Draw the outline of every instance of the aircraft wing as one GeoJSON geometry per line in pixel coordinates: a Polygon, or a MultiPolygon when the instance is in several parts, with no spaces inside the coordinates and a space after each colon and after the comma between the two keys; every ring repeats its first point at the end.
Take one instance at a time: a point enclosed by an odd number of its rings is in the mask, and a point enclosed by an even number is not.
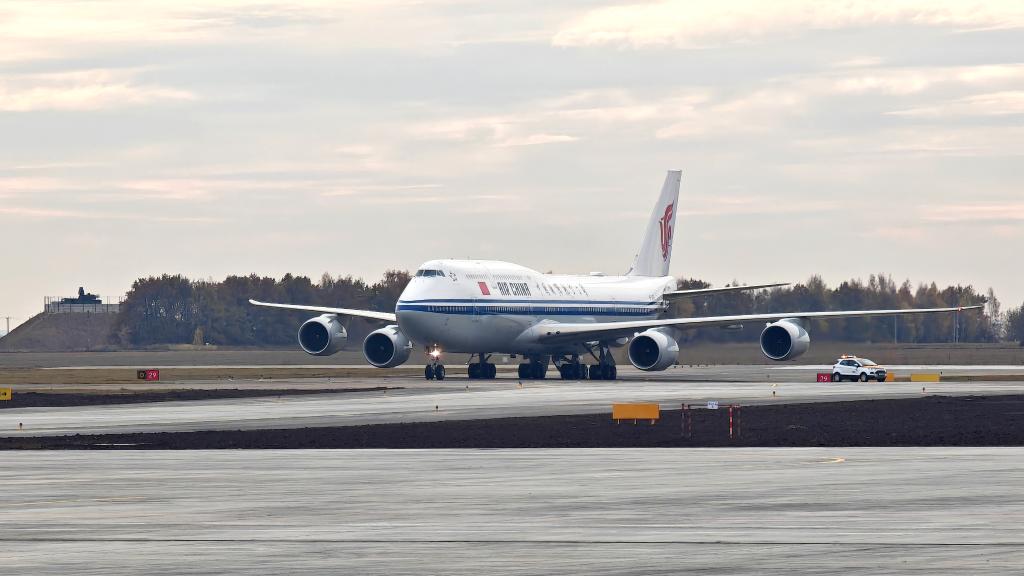
{"type": "Polygon", "coordinates": [[[255,300],[249,300],[249,303],[255,306],[267,307],[271,308],[315,312],[323,314],[334,314],[357,317],[388,322],[397,322],[396,314],[374,311],[351,309],[322,307],[312,306],[269,303],[260,302],[255,300]]]}
{"type": "Polygon", "coordinates": [[[671,327],[679,329],[694,329],[706,327],[727,326],[759,321],[775,321],[788,318],[805,319],[889,316],[946,312],[952,312],[983,308],[979,306],[973,306],[942,308],[852,311],[814,312],[798,312],[687,318],[674,318],[634,321],[593,323],[547,323],[539,324],[534,327],[539,341],[546,344],[587,342],[632,336],[637,332],[660,327],[671,327]]]}
{"type": "Polygon", "coordinates": [[[751,285],[701,289],[681,290],[668,292],[663,295],[665,299],[670,300],[718,294],[739,291],[749,291],[784,286],[788,286],[790,283],[774,283],[770,284],[751,285]]]}

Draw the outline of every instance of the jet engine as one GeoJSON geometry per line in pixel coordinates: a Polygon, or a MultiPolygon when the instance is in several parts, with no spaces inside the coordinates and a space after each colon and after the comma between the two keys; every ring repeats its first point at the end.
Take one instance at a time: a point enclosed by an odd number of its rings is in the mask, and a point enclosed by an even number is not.
{"type": "Polygon", "coordinates": [[[663,371],[677,362],[679,347],[675,338],[660,329],[650,329],[636,336],[628,346],[628,356],[631,363],[638,369],[646,371],[663,371]]]}
{"type": "Polygon", "coordinates": [[[401,331],[397,325],[391,325],[368,334],[364,342],[363,347],[364,356],[368,363],[379,368],[390,368],[403,364],[410,356],[413,347],[411,342],[401,331]]]}
{"type": "Polygon", "coordinates": [[[318,356],[326,356],[333,355],[344,347],[347,341],[347,331],[335,314],[325,314],[304,322],[300,328],[298,334],[298,340],[301,347],[308,354],[318,356]]]}
{"type": "Polygon", "coordinates": [[[771,360],[782,361],[799,357],[809,349],[811,338],[798,319],[784,319],[767,325],[760,337],[761,348],[764,355],[771,360]]]}

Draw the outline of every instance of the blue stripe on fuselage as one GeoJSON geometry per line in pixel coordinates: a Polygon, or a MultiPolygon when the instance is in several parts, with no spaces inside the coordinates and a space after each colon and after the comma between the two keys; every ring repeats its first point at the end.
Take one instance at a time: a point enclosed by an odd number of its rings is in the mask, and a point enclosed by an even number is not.
{"type": "Polygon", "coordinates": [[[610,305],[647,306],[658,305],[661,301],[610,301],[576,300],[514,299],[486,298],[471,299],[433,299],[411,300],[399,300],[398,304],[431,304],[436,303],[477,304],[481,305],[488,304],[567,304],[581,306],[610,305]]]}
{"type": "Polygon", "coordinates": [[[458,315],[541,315],[545,316],[554,315],[591,316],[655,316],[659,311],[658,307],[629,306],[540,306],[517,305],[512,306],[495,304],[491,306],[428,304],[412,304],[400,303],[396,308],[396,312],[411,311],[458,315]]]}

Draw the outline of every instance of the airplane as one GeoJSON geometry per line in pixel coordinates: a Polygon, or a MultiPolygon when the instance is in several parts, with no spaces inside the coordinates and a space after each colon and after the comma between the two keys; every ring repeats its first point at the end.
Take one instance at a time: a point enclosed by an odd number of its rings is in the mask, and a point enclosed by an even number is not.
{"type": "Polygon", "coordinates": [[[954,312],[982,306],[918,309],[777,313],[681,318],[663,317],[672,300],[738,291],[760,290],[786,285],[777,283],[680,291],[669,271],[677,215],[681,170],[669,171],[631,267],[620,277],[596,272],[585,275],[546,274],[515,263],[485,260],[434,259],[421,265],[399,298],[394,313],[377,311],[249,301],[256,306],[320,313],[300,326],[297,341],[306,353],[323,357],[340,351],[347,343],[347,332],[340,317],[358,317],[388,324],[365,337],[362,353],[369,364],[383,369],[406,363],[416,346],[422,348],[430,358],[424,369],[425,379],[445,379],[442,352],[470,354],[469,379],[495,379],[496,366],[488,361],[494,353],[523,358],[518,368],[519,379],[545,379],[549,365],[555,365],[562,379],[616,380],[618,371],[611,349],[626,346],[629,363],[642,371],[662,371],[677,363],[682,331],[705,327],[735,328],[754,321],[767,323],[760,336],[761,353],[774,362],[797,358],[809,350],[808,319],[862,317],[954,312]]]}

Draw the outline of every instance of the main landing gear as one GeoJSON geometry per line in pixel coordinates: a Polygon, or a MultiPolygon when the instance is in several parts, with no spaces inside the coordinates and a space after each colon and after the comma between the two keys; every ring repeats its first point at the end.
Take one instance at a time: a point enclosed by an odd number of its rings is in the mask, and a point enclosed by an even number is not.
{"type": "Polygon", "coordinates": [[[483,353],[477,353],[479,361],[475,363],[472,362],[472,354],[470,358],[471,362],[468,366],[468,373],[469,379],[492,379],[496,378],[496,366],[486,361],[491,357],[487,356],[483,353]]]}
{"type": "Polygon", "coordinates": [[[531,357],[528,362],[519,364],[518,369],[518,375],[520,379],[526,379],[541,380],[545,379],[549,361],[549,357],[531,357]]]}
{"type": "Polygon", "coordinates": [[[558,364],[560,375],[563,380],[613,380],[617,380],[617,368],[609,349],[606,345],[600,344],[596,355],[591,348],[590,353],[598,363],[588,366],[581,361],[578,355],[574,354],[568,357],[563,357],[558,364]]]}
{"type": "Polygon", "coordinates": [[[425,366],[424,375],[426,380],[437,380],[441,381],[445,379],[445,368],[441,360],[441,351],[436,348],[429,352],[430,363],[425,366]]]}

